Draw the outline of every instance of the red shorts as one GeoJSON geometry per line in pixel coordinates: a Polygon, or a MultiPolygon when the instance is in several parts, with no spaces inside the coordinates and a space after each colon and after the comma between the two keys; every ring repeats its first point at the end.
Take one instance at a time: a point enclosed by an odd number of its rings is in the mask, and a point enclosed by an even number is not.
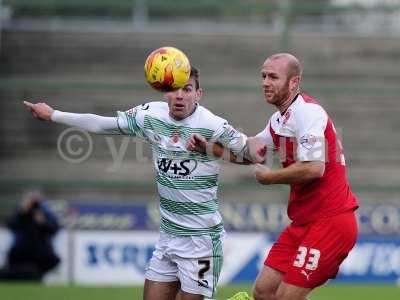
{"type": "Polygon", "coordinates": [[[286,283],[306,288],[313,288],[321,285],[331,278],[335,278],[341,264],[355,244],[358,230],[355,216],[353,210],[336,216],[323,219],[299,226],[289,225],[281,234],[272,247],[264,263],[265,265],[284,273],[283,280],[286,283]]]}

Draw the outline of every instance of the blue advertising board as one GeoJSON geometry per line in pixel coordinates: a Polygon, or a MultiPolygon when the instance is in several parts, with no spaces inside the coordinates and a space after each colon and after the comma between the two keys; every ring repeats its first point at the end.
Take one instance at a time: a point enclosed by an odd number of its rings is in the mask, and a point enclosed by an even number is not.
{"type": "MultiPolygon", "coordinates": [[[[140,283],[144,275],[144,267],[152,252],[158,237],[157,233],[160,219],[157,202],[141,203],[118,203],[71,201],[61,204],[56,202],[53,207],[60,217],[64,225],[68,224],[70,229],[74,229],[74,259],[75,281],[87,284],[103,284],[140,283]],[[96,276],[99,274],[110,274],[110,276],[96,276]]],[[[286,213],[286,205],[279,203],[223,203],[220,208],[228,234],[225,245],[224,265],[220,280],[221,284],[252,282],[256,277],[271,246],[279,233],[289,222],[286,213]],[[246,250],[240,245],[247,245],[246,250]]],[[[385,283],[398,283],[400,276],[400,206],[387,205],[363,205],[357,212],[360,235],[356,245],[342,265],[335,282],[358,283],[378,282],[385,283]]]]}
{"type": "MultiPolygon", "coordinates": [[[[378,237],[360,237],[355,247],[343,263],[335,280],[336,283],[383,283],[392,284],[399,283],[400,277],[400,241],[399,237],[387,237],[383,239],[378,237]]],[[[253,255],[249,257],[247,261],[241,265],[237,272],[231,277],[229,282],[236,283],[241,283],[253,281],[259,270],[260,265],[263,261],[267,250],[255,249],[253,255]]],[[[264,243],[268,246],[272,245],[274,239],[273,238],[264,243]]]]}
{"type": "MultiPolygon", "coordinates": [[[[65,201],[64,203],[49,201],[60,218],[63,224],[69,224],[73,220],[74,229],[83,229],[122,230],[157,230],[159,227],[160,216],[157,202],[133,203],[97,202],[77,201],[65,201]]],[[[234,232],[251,232],[278,233],[290,222],[286,213],[286,205],[281,203],[244,203],[231,202],[221,204],[219,209],[223,218],[226,231],[234,232]]],[[[363,205],[356,212],[358,219],[360,235],[368,235],[400,236],[400,205],[383,204],[381,205],[363,205]]]]}

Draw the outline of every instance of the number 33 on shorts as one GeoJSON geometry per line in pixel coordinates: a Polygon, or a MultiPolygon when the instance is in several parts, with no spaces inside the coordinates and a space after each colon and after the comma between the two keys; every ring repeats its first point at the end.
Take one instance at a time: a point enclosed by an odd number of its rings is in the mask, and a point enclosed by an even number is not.
{"type": "Polygon", "coordinates": [[[305,246],[300,246],[298,249],[297,255],[293,263],[293,266],[297,267],[302,268],[304,267],[305,269],[313,271],[317,269],[318,265],[318,262],[320,258],[320,252],[318,249],[303,247],[305,246]]]}

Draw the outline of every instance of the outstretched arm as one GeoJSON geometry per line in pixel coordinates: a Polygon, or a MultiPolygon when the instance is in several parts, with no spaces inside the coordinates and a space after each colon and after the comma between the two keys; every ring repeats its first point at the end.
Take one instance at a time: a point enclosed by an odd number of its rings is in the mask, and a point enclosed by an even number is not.
{"type": "Polygon", "coordinates": [[[50,121],[67,125],[69,126],[78,127],[85,130],[89,132],[100,134],[119,134],[120,132],[118,125],[117,118],[115,117],[105,117],[92,114],[81,114],[64,112],[55,110],[50,106],[45,103],[36,103],[36,104],[25,101],[24,100],[24,104],[28,111],[36,118],[43,121],[50,121]]]}

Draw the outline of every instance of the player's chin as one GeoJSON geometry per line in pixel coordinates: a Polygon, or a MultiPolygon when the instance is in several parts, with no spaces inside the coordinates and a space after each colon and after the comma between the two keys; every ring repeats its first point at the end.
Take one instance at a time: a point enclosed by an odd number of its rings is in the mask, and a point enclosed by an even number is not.
{"type": "Polygon", "coordinates": [[[272,98],[270,93],[264,93],[264,97],[266,101],[266,102],[270,103],[271,98],[272,98]]]}
{"type": "Polygon", "coordinates": [[[270,104],[275,105],[276,103],[276,101],[274,97],[269,97],[267,98],[266,96],[266,102],[270,104]]]}
{"type": "Polygon", "coordinates": [[[188,114],[187,114],[185,110],[181,109],[174,109],[172,113],[172,114],[174,117],[174,118],[179,120],[182,119],[186,118],[188,114]]]}

